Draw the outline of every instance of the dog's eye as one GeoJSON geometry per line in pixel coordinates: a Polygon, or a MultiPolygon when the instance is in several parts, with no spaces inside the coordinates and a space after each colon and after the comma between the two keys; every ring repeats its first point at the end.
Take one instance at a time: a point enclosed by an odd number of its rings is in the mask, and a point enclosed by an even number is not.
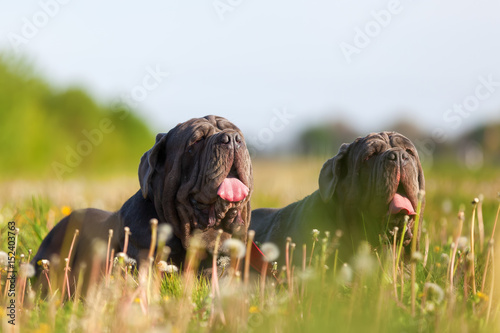
{"type": "Polygon", "coordinates": [[[377,152],[372,152],[374,153],[371,153],[364,158],[364,161],[368,161],[369,160],[377,155],[377,152]]]}
{"type": "Polygon", "coordinates": [[[204,136],[201,137],[195,140],[196,141],[192,144],[194,145],[199,143],[203,141],[205,138],[204,136]]]}
{"type": "Polygon", "coordinates": [[[203,136],[201,137],[200,137],[194,140],[190,145],[190,147],[193,147],[204,141],[205,137],[203,136]]]}
{"type": "Polygon", "coordinates": [[[406,149],[406,153],[407,153],[411,156],[415,156],[415,152],[411,149],[406,149]]]}
{"type": "Polygon", "coordinates": [[[201,137],[200,137],[193,141],[188,147],[188,152],[192,154],[193,152],[193,148],[194,148],[206,138],[203,136],[201,137]]]}

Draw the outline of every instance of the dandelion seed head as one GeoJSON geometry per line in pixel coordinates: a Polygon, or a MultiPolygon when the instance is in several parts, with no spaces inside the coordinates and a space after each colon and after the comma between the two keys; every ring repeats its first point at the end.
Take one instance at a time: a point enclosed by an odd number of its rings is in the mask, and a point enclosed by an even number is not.
{"type": "Polygon", "coordinates": [[[262,244],[261,248],[260,248],[263,253],[265,256],[265,260],[269,262],[275,261],[279,256],[280,252],[278,247],[274,243],[268,242],[262,244]]]}
{"type": "Polygon", "coordinates": [[[50,265],[50,264],[49,260],[45,259],[42,259],[38,261],[37,264],[43,268],[44,270],[48,270],[50,265]]]}
{"type": "Polygon", "coordinates": [[[6,252],[0,251],[0,267],[2,267],[7,266],[8,260],[8,254],[6,252]]]}
{"type": "Polygon", "coordinates": [[[469,245],[469,241],[468,237],[462,236],[458,238],[457,243],[457,248],[462,251],[466,251],[465,250],[469,245]]]}
{"type": "MultiPolygon", "coordinates": [[[[255,235],[255,231],[253,230],[249,230],[248,233],[248,239],[252,239],[253,240],[255,235]]],[[[222,229],[218,229],[221,231],[222,231],[222,229]]]]}
{"type": "Polygon", "coordinates": [[[272,264],[272,270],[276,272],[277,272],[278,268],[278,264],[275,260],[272,264]]]}
{"type": "Polygon", "coordinates": [[[171,237],[173,234],[173,229],[171,225],[166,223],[162,223],[158,228],[158,243],[162,244],[167,242],[171,237]]]}
{"type": "Polygon", "coordinates": [[[431,313],[435,311],[435,304],[432,302],[427,302],[425,308],[426,312],[430,312],[431,313]]]}
{"type": "Polygon", "coordinates": [[[344,263],[339,271],[339,272],[336,279],[337,279],[337,282],[344,285],[349,283],[352,281],[353,275],[353,271],[351,267],[346,263],[344,263]]]}
{"type": "Polygon", "coordinates": [[[168,266],[167,262],[166,262],[162,260],[160,260],[156,265],[158,270],[161,272],[165,272],[167,270],[167,266],[168,266]]]}
{"type": "Polygon", "coordinates": [[[426,282],[423,289],[427,289],[427,300],[436,304],[440,304],[443,300],[445,295],[444,290],[438,285],[434,283],[426,282]]]}
{"type": "Polygon", "coordinates": [[[411,258],[411,260],[415,262],[419,262],[423,260],[423,254],[420,252],[419,251],[415,251],[412,255],[411,258]]]}
{"type": "Polygon", "coordinates": [[[120,252],[118,253],[117,253],[113,261],[113,265],[122,264],[122,265],[126,263],[128,259],[128,257],[125,253],[121,252],[120,252]]]}
{"type": "Polygon", "coordinates": [[[313,229],[312,232],[312,237],[314,241],[317,241],[320,233],[318,229],[313,229]]]}
{"type": "Polygon", "coordinates": [[[442,253],[441,256],[441,260],[444,264],[448,264],[450,260],[450,258],[448,254],[444,253],[442,253]]]}
{"type": "Polygon", "coordinates": [[[229,253],[231,257],[241,258],[245,255],[246,249],[244,243],[240,240],[232,238],[229,238],[223,242],[223,244],[222,248],[225,253],[229,253]]]}
{"type": "Polygon", "coordinates": [[[126,253],[121,252],[120,251],[117,255],[118,258],[121,258],[125,260],[129,257],[125,254],[126,253]]]}
{"type": "Polygon", "coordinates": [[[166,269],[165,273],[169,274],[173,274],[179,272],[179,268],[177,266],[173,265],[167,265],[167,269],[166,269]]]}
{"type": "Polygon", "coordinates": [[[314,269],[310,267],[308,267],[303,271],[301,271],[297,273],[298,277],[304,281],[306,281],[312,279],[316,274],[314,269]]]}
{"type": "Polygon", "coordinates": [[[34,276],[35,274],[35,270],[34,266],[28,263],[25,263],[21,265],[20,270],[20,274],[23,276],[30,278],[34,276]]]}
{"type": "Polygon", "coordinates": [[[371,254],[371,246],[366,242],[362,242],[360,245],[357,253],[353,259],[353,265],[355,270],[363,274],[369,274],[373,272],[375,267],[375,260],[371,254]]]}
{"type": "Polygon", "coordinates": [[[217,265],[223,269],[224,269],[230,265],[230,257],[226,256],[221,256],[217,261],[217,265]]]}
{"type": "Polygon", "coordinates": [[[442,201],[441,206],[442,211],[446,214],[448,214],[452,212],[453,206],[452,200],[448,198],[447,198],[442,201]]]}

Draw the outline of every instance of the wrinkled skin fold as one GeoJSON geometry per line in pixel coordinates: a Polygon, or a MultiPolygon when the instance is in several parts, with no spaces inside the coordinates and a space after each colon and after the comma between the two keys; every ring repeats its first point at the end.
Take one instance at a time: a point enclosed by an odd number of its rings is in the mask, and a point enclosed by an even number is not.
{"type": "MultiPolygon", "coordinates": [[[[251,163],[248,151],[242,134],[236,126],[222,117],[208,116],[204,118],[193,119],[178,125],[168,133],[158,135],[154,147],[143,155],[139,168],[139,175],[142,197],[153,203],[160,223],[167,222],[173,226],[174,234],[181,242],[184,249],[188,247],[193,231],[201,232],[201,237],[204,248],[212,250],[218,229],[223,230],[222,241],[234,235],[245,240],[249,224],[250,214],[250,196],[253,183],[251,163]],[[248,193],[244,199],[234,202],[225,200],[218,195],[219,188],[226,178],[234,178],[248,189],[248,193]]],[[[133,236],[134,229],[147,227],[147,225],[138,225],[128,220],[126,214],[122,214],[126,225],[130,225],[133,236]]],[[[139,242],[139,248],[143,247],[143,242],[139,242]]]]}

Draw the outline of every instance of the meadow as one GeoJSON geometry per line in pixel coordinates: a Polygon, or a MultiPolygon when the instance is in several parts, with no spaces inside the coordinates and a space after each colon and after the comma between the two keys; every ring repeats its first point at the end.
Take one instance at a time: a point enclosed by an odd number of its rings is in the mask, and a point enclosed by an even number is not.
{"type": "MultiPolygon", "coordinates": [[[[0,257],[0,316],[2,332],[147,332],[151,331],[172,332],[357,332],[500,332],[499,276],[499,255],[493,240],[493,230],[498,219],[500,182],[500,171],[491,166],[473,172],[451,164],[427,168],[424,219],[420,251],[413,254],[409,263],[401,259],[399,246],[391,240],[376,251],[364,244],[350,262],[327,261],[327,257],[336,255],[335,245],[339,237],[334,230],[319,230],[319,236],[306,245],[306,263],[293,262],[287,267],[276,267],[275,276],[264,281],[254,272],[247,277],[242,267],[235,271],[229,265],[227,274],[217,283],[194,273],[197,251],[191,251],[192,265],[186,265],[184,273],[166,272],[157,266],[150,266],[133,275],[121,261],[85,299],[78,296],[78,288],[69,301],[62,298],[63,283],[54,281],[51,293],[43,299],[26,277],[30,272],[25,263],[51,227],[72,210],[91,206],[114,211],[138,189],[138,180],[133,176],[114,179],[74,179],[63,182],[57,181],[27,180],[3,181],[0,186],[0,251],[9,252],[9,233],[13,220],[19,232],[15,237],[15,266],[19,273],[15,280],[15,325],[9,324],[10,284],[5,263],[0,257]],[[308,256],[313,244],[320,251],[313,257],[308,256]]],[[[323,161],[316,159],[290,159],[277,160],[255,160],[254,165],[254,180],[253,207],[280,207],[299,199],[317,189],[317,178],[323,161]]],[[[303,251],[303,244],[291,245],[290,251],[303,251]]]]}

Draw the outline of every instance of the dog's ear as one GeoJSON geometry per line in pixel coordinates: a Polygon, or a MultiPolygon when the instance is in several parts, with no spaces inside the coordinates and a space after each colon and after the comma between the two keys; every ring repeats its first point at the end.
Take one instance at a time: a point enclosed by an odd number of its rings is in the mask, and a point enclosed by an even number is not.
{"type": "Polygon", "coordinates": [[[319,190],[321,198],[324,202],[328,202],[332,197],[335,192],[339,180],[342,176],[343,170],[346,167],[344,161],[349,149],[350,144],[345,143],[341,145],[341,146],[337,155],[325,162],[321,170],[319,178],[319,190]]]}
{"type": "Polygon", "coordinates": [[[138,172],[140,185],[142,192],[144,198],[147,198],[149,193],[152,189],[152,179],[155,173],[161,172],[160,168],[164,168],[166,157],[166,149],[167,135],[169,134],[163,133],[159,133],[156,137],[156,141],[153,147],[142,156],[141,159],[138,172]]]}

